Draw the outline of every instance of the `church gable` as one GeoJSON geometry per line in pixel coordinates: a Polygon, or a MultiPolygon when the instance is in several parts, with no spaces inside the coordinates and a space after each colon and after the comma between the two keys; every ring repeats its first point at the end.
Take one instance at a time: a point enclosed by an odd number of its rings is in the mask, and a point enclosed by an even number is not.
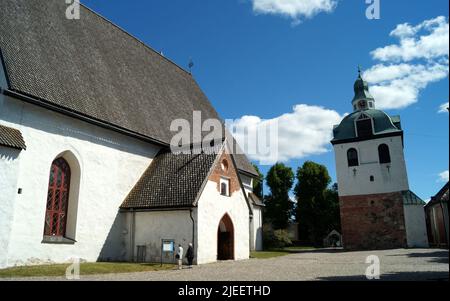
{"type": "Polygon", "coordinates": [[[237,191],[239,191],[241,188],[240,182],[233,162],[231,156],[224,151],[218,158],[218,159],[213,167],[211,174],[209,176],[208,180],[216,183],[217,190],[221,195],[230,196],[237,191]],[[224,184],[228,186],[225,189],[224,184]]]}

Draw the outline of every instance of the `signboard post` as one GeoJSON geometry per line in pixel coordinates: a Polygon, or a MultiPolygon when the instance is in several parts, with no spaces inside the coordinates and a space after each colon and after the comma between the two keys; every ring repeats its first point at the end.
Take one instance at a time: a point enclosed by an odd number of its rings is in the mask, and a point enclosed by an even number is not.
{"type": "Polygon", "coordinates": [[[168,257],[173,259],[174,255],[175,247],[175,240],[171,239],[162,239],[161,244],[161,266],[162,268],[164,256],[165,257],[168,257]]]}

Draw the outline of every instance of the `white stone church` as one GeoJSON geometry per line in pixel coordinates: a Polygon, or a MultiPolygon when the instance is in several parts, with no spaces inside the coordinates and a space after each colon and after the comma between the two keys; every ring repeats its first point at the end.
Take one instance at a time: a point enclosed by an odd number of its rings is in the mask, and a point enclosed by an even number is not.
{"type": "Polygon", "coordinates": [[[250,250],[262,248],[262,203],[252,192],[252,185],[258,174],[244,155],[236,153],[232,137],[214,145],[214,151],[197,154],[175,154],[170,151],[171,122],[176,119],[192,120],[193,111],[201,111],[203,119],[220,118],[207,98],[189,73],[96,13],[82,6],[79,20],[66,20],[66,3],[59,0],[1,0],[0,8],[0,268],[19,265],[66,262],[74,258],[90,261],[132,261],[155,262],[172,260],[172,255],[163,252],[163,239],[186,248],[190,242],[194,243],[196,264],[229,259],[248,259],[250,250]]]}

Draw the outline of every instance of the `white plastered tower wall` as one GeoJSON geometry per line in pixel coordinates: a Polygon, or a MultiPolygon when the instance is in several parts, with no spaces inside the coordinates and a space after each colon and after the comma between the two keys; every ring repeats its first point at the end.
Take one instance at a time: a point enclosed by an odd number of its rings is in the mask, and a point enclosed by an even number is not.
{"type": "MultiPolygon", "coordinates": [[[[158,151],[159,147],[45,109],[1,94],[0,99],[0,122],[4,125],[12,127],[21,131],[28,149],[20,153],[15,162],[6,163],[9,175],[3,176],[1,186],[10,187],[9,192],[0,196],[3,204],[8,204],[10,209],[2,211],[2,223],[9,224],[10,233],[7,239],[8,225],[2,225],[1,241],[8,240],[7,251],[4,243],[1,248],[2,267],[17,265],[36,264],[48,262],[64,262],[71,258],[78,257],[84,260],[93,261],[103,257],[118,260],[125,255],[122,236],[124,235],[122,215],[118,215],[118,209],[126,196],[148,166],[158,151]],[[76,173],[78,168],[78,179],[73,179],[79,187],[78,191],[70,185],[69,207],[76,202],[77,206],[76,211],[70,210],[67,221],[70,238],[77,241],[73,244],[56,244],[42,243],[50,167],[53,160],[62,155],[69,163],[76,173]],[[22,188],[22,194],[17,194],[17,188],[22,188]],[[74,166],[72,162],[76,162],[79,166],[74,166]]],[[[1,161],[0,168],[6,167],[5,162],[1,161]]]]}
{"type": "Polygon", "coordinates": [[[336,167],[338,182],[339,195],[343,196],[373,194],[386,193],[400,191],[409,190],[406,166],[403,153],[403,144],[401,136],[395,136],[342,144],[334,145],[336,167]],[[378,146],[385,143],[389,148],[392,162],[384,164],[379,164],[378,151],[378,146]],[[358,150],[359,166],[349,167],[347,160],[347,151],[352,148],[358,150]],[[369,179],[373,175],[373,182],[369,179]]]}

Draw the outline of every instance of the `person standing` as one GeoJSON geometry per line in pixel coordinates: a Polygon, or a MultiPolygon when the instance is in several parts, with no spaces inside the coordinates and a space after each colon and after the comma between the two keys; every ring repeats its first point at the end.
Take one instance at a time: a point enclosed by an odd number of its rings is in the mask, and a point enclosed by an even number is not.
{"type": "Polygon", "coordinates": [[[183,252],[184,252],[183,247],[179,244],[176,255],[176,259],[178,260],[178,269],[182,270],[182,266],[183,252]]]}
{"type": "Polygon", "coordinates": [[[189,243],[189,247],[186,253],[186,257],[188,261],[189,268],[192,268],[194,256],[194,252],[193,245],[192,243],[189,243]]]}

